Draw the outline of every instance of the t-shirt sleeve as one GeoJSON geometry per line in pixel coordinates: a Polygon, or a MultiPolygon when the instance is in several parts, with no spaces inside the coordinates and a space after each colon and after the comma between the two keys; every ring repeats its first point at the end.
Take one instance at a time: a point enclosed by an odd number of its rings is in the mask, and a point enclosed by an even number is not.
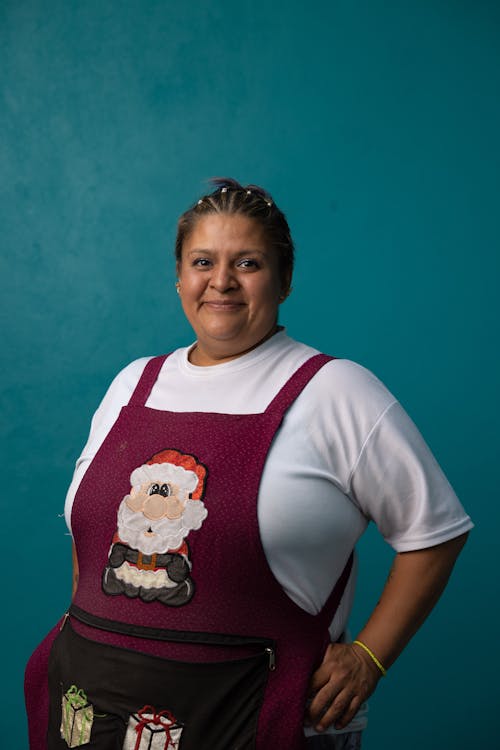
{"type": "Polygon", "coordinates": [[[151,358],[145,357],[134,361],[128,365],[114,378],[98,408],[92,418],[89,436],[82,452],[76,462],[75,468],[71,482],[67,492],[64,509],[65,520],[69,530],[71,531],[71,514],[74,498],[78,488],[88,467],[117,419],[122,407],[128,403],[147,362],[151,358]]]}
{"type": "Polygon", "coordinates": [[[351,475],[350,489],[353,498],[367,518],[374,521],[386,541],[399,553],[433,546],[453,538],[469,530],[473,525],[440,467],[416,426],[398,402],[392,402],[380,416],[365,441],[351,475]]]}

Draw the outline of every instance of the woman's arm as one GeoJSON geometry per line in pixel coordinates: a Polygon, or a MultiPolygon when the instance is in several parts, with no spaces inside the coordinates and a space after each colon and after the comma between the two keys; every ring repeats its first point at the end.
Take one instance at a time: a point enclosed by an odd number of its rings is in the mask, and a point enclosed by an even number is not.
{"type": "Polygon", "coordinates": [[[79,574],[79,569],[77,556],[76,549],[74,542],[72,544],[72,567],[73,571],[72,576],[72,598],[74,598],[78,584],[79,574]]]}
{"type": "MultiPolygon", "coordinates": [[[[434,607],[445,587],[457,557],[466,541],[467,533],[436,546],[421,550],[400,553],[396,555],[380,599],[366,624],[357,637],[372,651],[385,668],[390,667],[434,607]]],[[[307,718],[319,732],[333,723],[339,729],[345,727],[352,719],[364,700],[373,692],[381,676],[381,671],[364,649],[355,644],[332,644],[328,647],[321,665],[312,677],[310,688],[312,698],[307,718]]]]}

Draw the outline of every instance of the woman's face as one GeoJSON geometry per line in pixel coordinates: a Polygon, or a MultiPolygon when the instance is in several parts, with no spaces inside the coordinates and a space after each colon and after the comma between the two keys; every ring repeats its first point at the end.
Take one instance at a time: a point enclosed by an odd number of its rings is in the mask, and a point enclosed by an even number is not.
{"type": "Polygon", "coordinates": [[[261,226],[254,220],[243,215],[210,214],[199,219],[183,244],[181,262],[177,267],[183,311],[197,335],[197,344],[190,354],[191,363],[198,365],[213,365],[236,358],[254,347],[275,332],[282,287],[276,253],[268,245],[261,226]]]}

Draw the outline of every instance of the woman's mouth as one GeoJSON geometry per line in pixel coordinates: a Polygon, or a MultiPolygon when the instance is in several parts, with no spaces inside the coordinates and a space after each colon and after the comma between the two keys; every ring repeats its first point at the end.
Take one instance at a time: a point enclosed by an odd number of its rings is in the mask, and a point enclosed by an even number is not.
{"type": "Polygon", "coordinates": [[[237,302],[231,301],[204,301],[203,305],[214,311],[229,312],[240,310],[244,305],[244,303],[237,302]]]}

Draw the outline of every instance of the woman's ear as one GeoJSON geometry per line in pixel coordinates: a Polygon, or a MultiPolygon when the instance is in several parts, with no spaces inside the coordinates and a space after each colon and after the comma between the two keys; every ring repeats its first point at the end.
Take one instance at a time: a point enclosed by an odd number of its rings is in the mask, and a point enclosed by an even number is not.
{"type": "Polygon", "coordinates": [[[281,304],[285,300],[290,294],[292,290],[291,283],[291,272],[287,271],[283,277],[281,291],[279,300],[281,304]]]}

